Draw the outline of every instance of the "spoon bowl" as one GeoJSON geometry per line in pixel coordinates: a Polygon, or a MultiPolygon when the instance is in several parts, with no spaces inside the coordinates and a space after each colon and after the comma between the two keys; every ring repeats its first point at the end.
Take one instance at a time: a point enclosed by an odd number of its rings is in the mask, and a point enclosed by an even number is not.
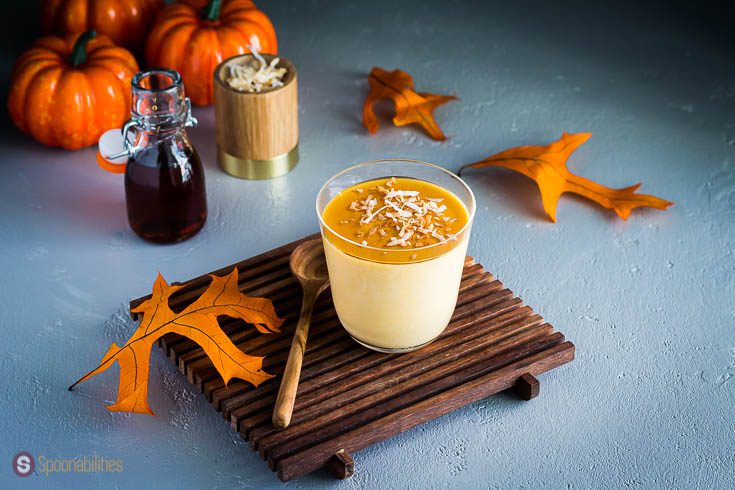
{"type": "Polygon", "coordinates": [[[328,276],[326,260],[323,245],[321,239],[313,239],[301,244],[292,252],[289,263],[291,271],[303,286],[308,282],[328,283],[328,276]]]}

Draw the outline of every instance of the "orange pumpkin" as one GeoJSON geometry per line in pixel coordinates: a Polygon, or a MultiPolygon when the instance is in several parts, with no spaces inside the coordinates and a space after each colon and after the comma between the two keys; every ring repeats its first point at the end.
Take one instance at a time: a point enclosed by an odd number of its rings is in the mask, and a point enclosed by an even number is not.
{"type": "Polygon", "coordinates": [[[61,36],[71,33],[75,33],[92,30],[110,37],[115,44],[131,49],[135,52],[141,52],[148,33],[157,13],[165,6],[164,0],[44,0],[42,6],[42,24],[45,33],[61,36]]]}
{"type": "Polygon", "coordinates": [[[166,6],[159,15],[146,43],[145,54],[147,63],[151,66],[163,66],[180,72],[188,95],[194,104],[203,105],[211,104],[213,99],[213,71],[222,60],[232,56],[249,52],[248,45],[255,43],[263,53],[277,54],[277,43],[275,31],[268,17],[249,0],[211,0],[207,2],[188,0],[166,6]]]}
{"type": "Polygon", "coordinates": [[[96,35],[93,30],[81,34],[73,34],[63,38],[50,36],[41,38],[27,51],[21,55],[14,66],[8,98],[8,110],[11,118],[17,127],[45,145],[62,147],[68,149],[78,149],[95,143],[101,134],[108,129],[122,126],[130,116],[131,98],[131,78],[139,69],[132,54],[123,48],[115,46],[109,38],[96,35]]]}

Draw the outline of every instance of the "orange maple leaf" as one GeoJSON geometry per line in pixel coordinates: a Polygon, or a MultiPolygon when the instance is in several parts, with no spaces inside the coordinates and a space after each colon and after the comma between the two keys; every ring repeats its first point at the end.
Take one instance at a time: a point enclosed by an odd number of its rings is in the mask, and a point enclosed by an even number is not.
{"type": "Polygon", "coordinates": [[[152,296],[130,312],[141,313],[143,317],[137,329],[122,348],[113,342],[98,366],[72,385],[69,389],[108,369],[117,360],[120,366],[117,403],[107,407],[109,411],[126,411],[153,415],[147,400],[150,349],[158,339],[169,333],[175,333],[189,338],[201,346],[227,385],[233,376],[256,386],[274,376],[262,371],[263,357],[249,356],[238,349],[221,329],[217,320],[218,315],[241,319],[252,324],[262,333],[278,332],[283,320],[278,317],[271,302],[266,299],[248,297],[240,292],[238,286],[238,273],[236,267],[229,275],[221,277],[211,276],[212,282],[199,298],[179,313],[174,313],[169,306],[169,297],[183,286],[170,286],[159,273],[153,287],[152,296]]]}
{"type": "Polygon", "coordinates": [[[413,79],[409,74],[399,69],[390,72],[375,66],[371,71],[368,78],[370,90],[365,100],[363,110],[363,123],[370,133],[376,133],[379,127],[378,121],[373,109],[374,102],[383,99],[390,99],[394,101],[396,112],[392,122],[397,126],[402,126],[413,123],[420,124],[434,140],[445,140],[446,137],[434,119],[433,112],[438,106],[458,98],[454,96],[415,92],[413,79]]]}
{"type": "Polygon", "coordinates": [[[558,200],[563,193],[568,192],[583,196],[606,208],[612,209],[622,220],[627,220],[632,210],[639,207],[649,207],[664,210],[674,203],[655,196],[635,193],[642,183],[619,189],[610,188],[574,174],[568,170],[566,163],[571,154],[591,137],[591,133],[569,134],[565,131],[560,139],[546,146],[523,146],[509,149],[478,162],[463,166],[458,173],[469,168],[502,167],[524,174],[536,182],[540,190],[544,209],[552,221],[556,222],[556,209],[558,200]]]}

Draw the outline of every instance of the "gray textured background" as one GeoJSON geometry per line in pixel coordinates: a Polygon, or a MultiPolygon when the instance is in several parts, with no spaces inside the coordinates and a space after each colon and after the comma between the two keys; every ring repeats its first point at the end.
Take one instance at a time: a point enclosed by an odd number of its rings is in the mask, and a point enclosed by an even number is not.
{"type": "MultiPolygon", "coordinates": [[[[685,4],[618,2],[593,7],[584,2],[259,2],[278,28],[281,54],[295,61],[300,76],[301,164],[285,178],[264,182],[239,181],[216,168],[212,109],[196,109],[201,125],[190,133],[206,165],[210,216],[205,229],[191,240],[174,246],[154,246],[141,242],[126,225],[122,178],[97,169],[92,148],[74,153],[44,148],[16,131],[4,115],[0,120],[0,265],[5,275],[0,287],[0,415],[0,486],[10,488],[46,487],[280,487],[278,480],[208,404],[189,387],[157,350],[152,353],[150,403],[157,417],[109,414],[103,406],[115,398],[117,381],[112,371],[68,393],[66,386],[96,364],[111,340],[123,342],[134,328],[124,312],[127,301],[148,291],[158,269],[170,280],[183,280],[295,239],[318,229],[312,203],[321,182],[349,164],[382,157],[412,157],[455,168],[514,145],[548,143],[564,131],[593,131],[593,138],[573,155],[569,166],[583,175],[616,187],[644,181],[643,190],[677,202],[668,212],[636,211],[627,222],[572,195],[561,198],[556,225],[543,216],[536,187],[524,177],[499,169],[467,176],[480,204],[469,251],[577,345],[577,361],[543,376],[541,397],[527,404],[502,393],[357,454],[356,477],[340,483],[320,473],[289,483],[289,488],[526,487],[572,488],[669,487],[732,488],[735,484],[735,226],[735,46],[727,31],[734,10],[694,9],[685,4]],[[437,110],[437,118],[450,139],[444,143],[432,142],[418,128],[395,128],[383,117],[380,133],[370,137],[359,123],[368,70],[373,66],[401,68],[414,75],[420,90],[456,94],[461,98],[437,110]],[[21,480],[10,472],[10,459],[19,449],[50,457],[101,456],[124,459],[124,473],[113,475],[37,475],[21,480]]],[[[22,13],[3,5],[2,94],[6,93],[11,61],[37,33],[35,6],[22,13]]]]}

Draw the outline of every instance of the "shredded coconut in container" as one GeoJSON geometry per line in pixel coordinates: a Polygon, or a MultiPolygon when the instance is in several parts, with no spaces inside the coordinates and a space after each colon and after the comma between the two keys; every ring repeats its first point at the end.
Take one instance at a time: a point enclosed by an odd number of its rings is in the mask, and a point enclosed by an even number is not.
{"type": "Polygon", "coordinates": [[[286,74],[287,68],[277,68],[280,58],[276,57],[268,64],[258,51],[257,47],[253,45],[247,45],[255,59],[246,60],[241,64],[229,64],[229,75],[225,81],[231,88],[251,93],[257,93],[264,90],[276,88],[284,85],[282,80],[286,74]]]}

